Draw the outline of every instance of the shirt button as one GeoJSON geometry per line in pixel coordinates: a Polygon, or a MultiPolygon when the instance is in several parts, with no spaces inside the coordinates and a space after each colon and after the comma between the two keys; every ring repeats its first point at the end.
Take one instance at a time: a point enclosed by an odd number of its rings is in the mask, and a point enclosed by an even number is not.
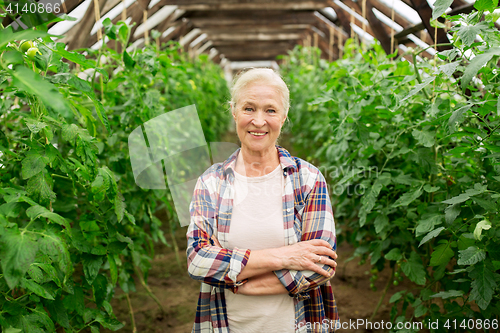
{"type": "Polygon", "coordinates": [[[288,207],[287,212],[290,212],[292,210],[289,208],[288,207]]]}

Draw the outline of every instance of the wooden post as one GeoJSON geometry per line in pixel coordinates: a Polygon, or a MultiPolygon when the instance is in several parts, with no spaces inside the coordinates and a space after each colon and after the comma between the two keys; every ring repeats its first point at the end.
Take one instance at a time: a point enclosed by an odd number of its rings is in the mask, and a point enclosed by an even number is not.
{"type": "Polygon", "coordinates": [[[366,48],[366,29],[367,31],[366,22],[366,0],[362,0],[362,13],[363,21],[362,25],[363,31],[363,36],[362,46],[363,52],[366,48]]]}
{"type": "Polygon", "coordinates": [[[318,48],[318,34],[315,32],[313,36],[314,42],[314,48],[318,48]]]}
{"type": "Polygon", "coordinates": [[[352,39],[354,37],[354,33],[353,26],[355,22],[355,18],[353,13],[356,11],[351,7],[350,20],[350,35],[352,39]]]}
{"type": "Polygon", "coordinates": [[[332,26],[330,26],[329,29],[330,36],[329,45],[329,61],[331,62],[333,59],[333,53],[334,35],[334,30],[332,26]]]}
{"type": "Polygon", "coordinates": [[[149,45],[148,27],[147,26],[147,9],[144,9],[143,12],[143,22],[145,29],[144,31],[145,45],[149,45]]]}
{"type": "MultiPolygon", "coordinates": [[[[94,0],[94,5],[95,21],[97,24],[100,20],[100,15],[99,0],[94,0]]],[[[102,29],[100,26],[97,31],[97,41],[100,41],[102,38],[102,29]]]]}
{"type": "Polygon", "coordinates": [[[340,28],[338,31],[338,40],[339,55],[339,59],[342,59],[343,57],[343,36],[342,31],[340,28]]]}
{"type": "MultiPolygon", "coordinates": [[[[395,30],[394,30],[391,25],[391,54],[394,53],[394,40],[395,30]]],[[[395,4],[393,3],[395,2],[394,0],[392,1],[392,5],[391,18],[392,22],[394,22],[394,16],[395,12],[394,8],[395,4]]]]}
{"type": "Polygon", "coordinates": [[[127,17],[127,8],[125,2],[125,0],[122,0],[123,9],[121,15],[121,20],[125,22],[127,17]]]}

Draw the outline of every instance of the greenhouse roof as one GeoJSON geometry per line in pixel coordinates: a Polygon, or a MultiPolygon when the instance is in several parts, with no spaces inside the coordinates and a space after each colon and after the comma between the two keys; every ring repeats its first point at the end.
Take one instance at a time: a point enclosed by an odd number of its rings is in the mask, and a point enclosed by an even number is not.
{"type": "MultiPolygon", "coordinates": [[[[60,40],[67,44],[68,49],[87,47],[99,48],[103,20],[108,18],[115,23],[121,20],[134,25],[131,32],[131,41],[135,47],[140,47],[151,40],[151,29],[160,32],[159,42],[178,41],[190,55],[206,53],[216,62],[261,61],[275,60],[278,55],[285,54],[297,44],[318,46],[322,51],[322,56],[333,61],[342,55],[344,41],[351,36],[355,36],[369,43],[376,37],[388,54],[397,47],[402,53],[407,47],[424,46],[449,42],[446,28],[435,31],[430,25],[434,0],[217,0],[66,0],[62,3],[62,10],[77,20],[59,22],[52,25],[49,32],[66,36],[60,40]]],[[[452,14],[467,13],[473,9],[473,0],[454,0],[447,12],[452,14]]],[[[18,23],[7,16],[2,23],[6,26],[11,23],[15,29],[18,23]]],[[[436,51],[431,46],[422,56],[432,56],[436,51]]],[[[115,41],[105,38],[108,46],[115,47],[115,41]]]]}

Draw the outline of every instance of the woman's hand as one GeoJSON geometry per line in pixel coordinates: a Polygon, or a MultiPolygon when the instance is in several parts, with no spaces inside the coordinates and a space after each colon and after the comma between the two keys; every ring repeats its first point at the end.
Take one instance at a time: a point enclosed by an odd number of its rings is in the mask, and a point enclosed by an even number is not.
{"type": "Polygon", "coordinates": [[[333,268],[337,267],[337,263],[333,260],[329,258],[337,259],[337,255],[328,242],[318,239],[312,239],[314,240],[302,241],[293,245],[281,247],[276,249],[276,255],[280,258],[284,269],[299,270],[297,271],[309,270],[328,277],[333,276],[334,275],[322,268],[322,265],[327,265],[333,268]]]}

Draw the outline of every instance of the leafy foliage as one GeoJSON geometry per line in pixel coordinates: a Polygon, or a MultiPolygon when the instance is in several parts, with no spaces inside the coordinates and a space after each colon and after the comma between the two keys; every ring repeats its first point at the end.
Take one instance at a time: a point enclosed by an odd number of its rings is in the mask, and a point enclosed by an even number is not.
{"type": "MultiPolygon", "coordinates": [[[[135,291],[134,277],[146,281],[154,251],[154,242],[167,243],[163,230],[174,231],[177,224],[171,196],[168,191],[144,190],[136,186],[128,154],[128,134],[148,120],[176,108],[196,104],[207,142],[216,141],[226,132],[229,118],[223,106],[227,98],[227,87],[221,70],[205,56],[191,60],[176,43],[148,46],[140,50],[118,52],[104,45],[100,50],[67,51],[62,43],[54,43],[40,25],[36,30],[13,33],[7,28],[0,41],[0,120],[0,254],[1,260],[0,283],[0,325],[5,332],[75,332],[83,330],[98,332],[101,326],[116,331],[123,326],[114,316],[110,301],[118,286],[126,293],[135,291]],[[32,38],[40,53],[32,59],[19,50],[20,38],[32,38]]],[[[115,25],[105,21],[108,38],[119,40],[122,51],[127,44],[131,28],[122,21],[115,25]]]]}
{"type": "MultiPolygon", "coordinates": [[[[292,105],[289,115],[292,123],[291,132],[294,148],[320,168],[330,185],[338,230],[338,241],[348,241],[357,248],[354,255],[370,261],[380,271],[389,267],[397,273],[399,269],[416,286],[410,291],[399,292],[391,297],[393,321],[419,319],[426,325],[429,319],[443,323],[449,318],[458,320],[496,318],[500,315],[499,298],[500,262],[497,250],[500,246],[499,212],[500,200],[500,82],[497,64],[499,58],[500,34],[493,24],[499,18],[479,11],[447,18],[453,22],[451,48],[438,54],[436,59],[413,62],[423,50],[412,50],[394,59],[386,56],[378,43],[364,53],[354,40],[348,40],[344,50],[344,58],[331,63],[319,59],[318,50],[298,47],[283,60],[282,73],[290,86],[292,105]],[[474,42],[477,34],[482,42],[474,42]]],[[[442,15],[451,1],[436,1],[437,16],[442,15]]],[[[491,7],[484,2],[475,4],[485,10],[491,7]]],[[[441,326],[438,332],[447,332],[441,326]]]]}

